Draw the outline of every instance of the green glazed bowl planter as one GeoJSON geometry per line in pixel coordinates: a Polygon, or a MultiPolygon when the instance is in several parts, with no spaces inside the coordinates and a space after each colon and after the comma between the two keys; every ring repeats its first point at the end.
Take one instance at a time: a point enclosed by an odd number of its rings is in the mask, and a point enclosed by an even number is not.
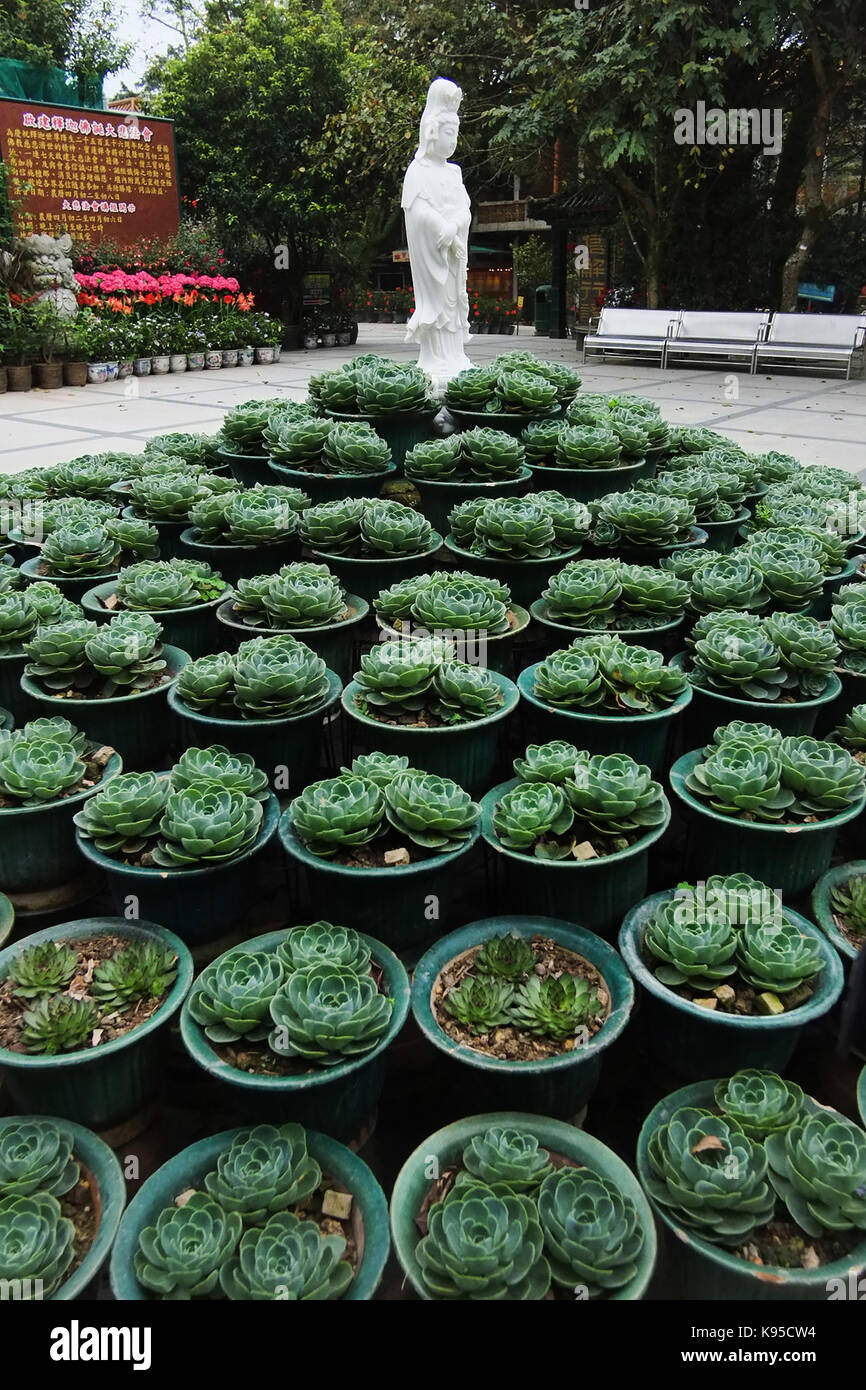
{"type": "Polygon", "coordinates": [[[463,724],[416,728],[406,725],[391,725],[375,719],[358,708],[355,700],[364,692],[353,680],[342,693],[342,706],[351,723],[352,747],[357,743],[363,746],[363,751],[378,751],[399,756],[409,756],[409,766],[452,779],[473,795],[488,786],[496,765],[498,742],[503,733],[502,723],[515,712],[520,698],[517,686],[497,671],[489,671],[504,696],[503,705],[493,714],[463,724]]]}
{"type": "Polygon", "coordinates": [[[416,1220],[431,1185],[431,1160],[435,1160],[435,1172],[441,1173],[461,1159],[463,1151],[474,1138],[493,1127],[516,1128],[535,1136],[544,1148],[613,1181],[635,1205],[644,1234],[643,1244],[637,1259],[637,1271],[631,1282],[610,1293],[610,1301],[635,1301],[643,1298],[651,1280],[657,1256],[657,1241],[652,1209],[633,1172],[612,1150],[580,1129],[559,1120],[536,1114],[504,1111],[476,1115],[456,1122],[430,1135],[408,1158],[399,1172],[391,1197],[391,1230],[396,1254],[405,1275],[420,1298],[431,1301],[422,1279],[415,1254],[421,1235],[416,1220]]]}
{"type": "Polygon", "coordinates": [[[650,466],[645,458],[613,468],[564,468],[552,465],[531,465],[533,491],[555,490],[570,498],[584,502],[594,501],[611,493],[630,490],[638,480],[647,476],[650,466]]]}
{"type": "Polygon", "coordinates": [[[670,784],[684,811],[689,827],[686,856],[689,876],[704,878],[713,874],[746,873],[791,898],[808,891],[829,867],[836,839],[841,828],[860,815],[866,803],[864,795],[848,810],[813,823],[781,824],[749,822],[717,812],[689,792],[685,784],[686,778],[703,758],[703,749],[686,753],[674,763],[670,772],[670,784]]]}
{"type": "MultiPolygon", "coordinates": [[[[669,1210],[649,1197],[652,1208],[662,1224],[662,1257],[665,1268],[676,1288],[671,1297],[688,1300],[799,1301],[826,1301],[829,1295],[828,1282],[833,1279],[847,1285],[851,1274],[853,1284],[866,1266],[866,1236],[847,1257],[810,1270],[758,1265],[739,1258],[723,1246],[709,1242],[680,1226],[669,1210]]],[[[652,1175],[648,1157],[649,1142],[655,1130],[668,1122],[675,1111],[685,1106],[712,1108],[716,1080],[702,1080],[679,1089],[659,1102],[649,1114],[640,1132],[637,1151],[638,1176],[644,1188],[652,1175]]],[[[732,1068],[723,1072],[723,1077],[732,1074],[732,1068]]]]}
{"type": "Polygon", "coordinates": [[[841,683],[841,690],[831,710],[822,715],[821,728],[838,726],[855,706],[866,701],[866,672],[860,673],[837,667],[836,674],[841,683]]]}
{"type": "MultiPolygon", "coordinates": [[[[395,471],[402,473],[406,453],[417,445],[430,437],[434,420],[441,407],[437,404],[420,412],[395,412],[376,415],[339,412],[325,408],[323,414],[337,421],[368,423],[390,447],[395,471]]],[[[361,495],[347,492],[346,496],[361,495]]]]}
{"type": "Polygon", "coordinates": [[[115,752],[108,760],[99,783],[52,802],[0,807],[0,887],[11,896],[48,892],[61,888],[81,876],[83,866],[76,849],[73,815],[113,777],[123,770],[123,760],[115,752]]]}
{"type": "Polygon", "coordinates": [[[33,716],[35,702],[23,691],[21,683],[25,667],[30,658],[22,651],[12,653],[0,652],[0,703],[10,720],[15,719],[20,723],[33,716]]]}
{"type": "Polygon", "coordinates": [[[546,650],[550,652],[562,649],[579,637],[606,635],[616,638],[630,645],[639,645],[662,652],[667,655],[673,651],[685,621],[684,615],[654,628],[639,628],[613,627],[605,629],[584,628],[558,621],[550,615],[547,603],[543,598],[538,598],[530,606],[531,619],[541,628],[546,650]]]}
{"type": "Polygon", "coordinates": [[[832,604],[840,588],[845,584],[855,582],[858,563],[858,556],[848,560],[841,570],[825,579],[823,589],[821,594],[808,609],[809,614],[821,620],[830,619],[832,604]]]}
{"type": "Polygon", "coordinates": [[[144,516],[131,505],[124,508],[121,512],[121,517],[127,519],[144,520],[157,529],[159,540],[159,558],[163,560],[180,557],[184,553],[181,543],[181,534],[190,522],[183,520],[156,519],[144,516]]]}
{"type": "Polygon", "coordinates": [[[482,799],[482,835],[501,872],[501,901],[516,913],[537,914],[575,923],[604,937],[612,937],[629,908],[646,895],[649,851],[664,834],[670,822],[670,806],[666,803],[665,822],[652,828],[638,841],[627,849],[593,860],[543,860],[504,847],[497,838],[493,826],[494,809],[504,794],[520,784],[517,778],[492,788],[482,799]]]}
{"type": "Polygon", "coordinates": [[[98,1219],[95,1236],[85,1256],[46,1301],[72,1301],[85,1296],[108,1257],[118,1230],[126,1200],[126,1184],[118,1158],[109,1146],[93,1132],[79,1124],[51,1115],[34,1114],[21,1117],[16,1115],[0,1119],[0,1137],[7,1126],[18,1123],[21,1119],[51,1123],[72,1145],[72,1155],[87,1177],[98,1219]]]}
{"type": "Polygon", "coordinates": [[[340,698],[342,683],[333,671],[327,670],[328,693],[324,701],[313,710],[286,718],[233,719],[191,709],[173,687],[169,693],[169,706],[177,720],[181,744],[184,749],[221,744],[234,753],[248,754],[269,776],[272,789],[284,796],[298,794],[319,772],[326,719],[340,698]]]}
{"type": "MultiPolygon", "coordinates": [[[[212,600],[185,607],[150,611],[150,615],[162,625],[164,641],[171,645],[179,647],[193,659],[219,650],[219,630],[215,616],[218,608],[225,600],[228,584],[223,594],[212,600]]],[[[104,601],[116,593],[116,582],[110,582],[88,589],[81,597],[80,602],[86,616],[98,622],[107,622],[118,612],[131,611],[123,608],[109,609],[104,606],[104,601]]]]}
{"type": "Polygon", "coordinates": [[[344,591],[359,595],[370,604],[382,590],[411,576],[426,572],[431,566],[439,568],[435,561],[442,547],[442,536],[433,531],[430,547],[416,555],[353,557],[334,554],[310,547],[310,555],[318,562],[326,564],[337,577],[344,591]]]}
{"type": "MultiPolygon", "coordinates": [[[[692,686],[693,702],[686,719],[686,738],[692,746],[705,746],[711,741],[716,728],[735,720],[768,724],[777,729],[785,736],[813,733],[819,715],[826,706],[833,704],[833,719],[835,723],[842,717],[835,702],[842,688],[838,676],[831,676],[826,691],[815,699],[790,702],[759,700],[731,696],[699,686],[692,686]]],[[[679,652],[670,659],[670,664],[680,670],[688,671],[688,653],[679,652]]]]}
{"type": "Polygon", "coordinates": [[[279,803],[272,793],[265,804],[264,816],[259,836],[249,848],[227,862],[194,869],[146,867],[127,864],[102,852],[76,832],[77,847],[81,855],[105,875],[112,901],[118,913],[124,913],[133,899],[139,916],[157,921],[175,933],[183,941],[194,947],[219,938],[242,923],[255,895],[255,866],[250,862],[274,838],[279,818],[279,803]]]}
{"type": "MultiPolygon", "coordinates": [[[[507,632],[495,635],[479,630],[469,630],[464,633],[454,633],[453,638],[457,647],[457,659],[511,677],[515,666],[515,639],[526,631],[530,623],[530,615],[526,608],[512,602],[509,609],[512,619],[507,632]]],[[[376,624],[382,635],[381,640],[401,640],[402,633],[377,617],[376,624]]],[[[442,629],[445,636],[452,637],[451,629],[442,629]]],[[[432,629],[432,636],[439,635],[440,629],[432,629]]]]}
{"type": "Polygon", "coordinates": [[[494,413],[484,411],[472,412],[450,406],[446,404],[446,409],[457,427],[458,433],[482,426],[501,431],[518,438],[532,421],[559,419],[562,413],[562,407],[558,404],[548,411],[523,413],[510,412],[494,413]]]}
{"type": "MultiPolygon", "coordinates": [[[[410,997],[409,979],[399,959],[377,939],[364,936],[374,962],[382,971],[384,991],[394,1002],[390,1024],[384,1037],[368,1053],[290,1075],[266,1075],[247,1072],[224,1061],[185,1004],[181,1017],[181,1037],[192,1060],[213,1079],[230,1088],[231,1099],[255,1122],[295,1121],[310,1128],[326,1124],[330,1133],[345,1139],[355,1138],[374,1113],[383,1087],[386,1049],[397,1038],[408,1016],[410,997]]],[[[263,934],[241,943],[245,952],[273,952],[287,934],[285,930],[263,934]]]]}
{"type": "Polygon", "coordinates": [[[221,461],[228,467],[234,479],[249,489],[259,483],[267,484],[272,482],[268,455],[236,454],[224,448],[220,447],[217,451],[221,461]]]}
{"type": "Polygon", "coordinates": [[[838,1034],[841,1047],[853,1046],[859,1053],[866,1053],[866,1019],[861,1012],[855,1012],[853,1028],[849,1030],[849,1011],[857,1007],[850,991],[854,965],[861,954],[837,926],[832,904],[832,892],[852,878],[866,875],[866,860],[850,862],[830,868],[817,882],[812,892],[811,907],[814,920],[838,954],[849,989],[840,1009],[838,1034]]]}
{"type": "Polygon", "coordinates": [[[640,763],[647,764],[655,775],[664,763],[669,739],[674,723],[686,710],[692,698],[691,686],[687,687],[670,706],[650,714],[617,715],[590,711],[568,710],[553,706],[539,698],[535,692],[535,675],[541,662],[526,668],[518,677],[517,683],[522,697],[531,708],[530,722],[535,725],[538,742],[561,739],[593,754],[628,754],[640,763]]]}
{"type": "Polygon", "coordinates": [[[167,696],[182,669],[190,660],[188,653],[169,644],[163,644],[162,653],[167,663],[171,679],[149,690],[104,699],[60,698],[45,691],[31,678],[25,675],[21,677],[22,690],[36,703],[40,715],[53,716],[61,712],[93,742],[101,742],[115,748],[122,758],[126,771],[151,767],[163,761],[173,733],[167,710],[167,696]]]}
{"type": "Polygon", "coordinates": [[[183,941],[160,925],[147,920],[130,920],[120,917],[91,917],[44,929],[0,951],[0,980],[5,979],[13,959],[24,949],[48,941],[76,941],[104,933],[133,941],[150,941],[172,950],[178,957],[176,978],[158,1011],[126,1034],[95,1047],[55,1055],[27,1054],[0,1047],[0,1072],[17,1109],[24,1113],[39,1112],[85,1123],[96,1131],[105,1131],[141,1113],[157,1094],[163,1073],[162,1046],[167,1036],[166,1027],[178,1011],[193,981],[193,960],[183,941]]]}
{"type": "Polygon", "coordinates": [[[397,467],[393,462],[380,472],[360,474],[337,473],[315,473],[305,469],[297,469],[278,463],[271,459],[268,465],[273,476],[272,482],[301,489],[311,500],[311,505],[357,497],[377,497],[385,483],[393,479],[397,472],[397,467]]]}
{"type": "Polygon", "coordinates": [[[96,581],[113,588],[118,576],[117,570],[95,575],[91,574],[74,577],[50,574],[39,574],[39,567],[42,563],[42,558],[39,554],[21,563],[20,572],[24,577],[28,584],[45,580],[57,586],[65,597],[75,602],[80,602],[84,594],[91,588],[96,581]]]}
{"type": "Polygon", "coordinates": [[[412,1013],[423,1036],[450,1059],[449,1081],[460,1096],[460,1105],[471,1115],[480,1101],[567,1119],[573,1117],[589,1100],[598,1083],[604,1051],[615,1041],[627,1024],[634,1001],[634,987],[618,953],[602,939],[572,923],[539,916],[501,916],[473,922],[434,943],[422,957],[413,971],[412,1013]],[[554,939],[558,944],[589,961],[601,974],[610,996],[610,1010],[603,1026],[590,1040],[560,1054],[538,1061],[513,1061],[492,1057],[452,1039],[436,1018],[432,1006],[432,993],[440,973],[458,956],[492,938],[507,935],[529,939],[538,934],[554,939]]]}
{"type": "Polygon", "coordinates": [[[515,603],[526,609],[546,587],[551,576],[580,555],[582,549],[579,545],[544,559],[504,560],[485,555],[478,555],[456,544],[451,536],[445,536],[445,547],[459,563],[459,568],[497,580],[508,587],[515,603]]]}
{"type": "Polygon", "coordinates": [[[420,509],[436,530],[443,533],[447,530],[449,514],[453,507],[465,501],[483,498],[489,500],[501,497],[518,497],[526,495],[532,485],[532,475],[529,467],[524,465],[516,477],[486,481],[479,478],[473,478],[462,481],[451,479],[442,480],[412,477],[408,479],[420,494],[420,509]]]}
{"type": "Polygon", "coordinates": [[[297,559],[300,553],[300,542],[297,534],[263,545],[236,545],[201,541],[198,527],[188,526],[180,533],[178,554],[183,558],[190,558],[208,563],[230,584],[235,584],[239,579],[255,577],[264,573],[275,573],[285,564],[297,559]]]}
{"type": "Polygon", "coordinates": [[[743,506],[734,518],[726,521],[701,521],[700,526],[702,530],[706,531],[708,538],[707,544],[709,549],[725,553],[729,552],[736,545],[739,530],[742,525],[750,519],[750,513],[747,507],[743,506]]]}
{"type": "Polygon", "coordinates": [[[12,932],[15,921],[15,911],[12,901],[4,894],[0,893],[0,948],[5,944],[12,932]]]}
{"type": "Polygon", "coordinates": [[[657,565],[661,559],[687,549],[693,549],[707,544],[708,538],[706,530],[697,526],[690,526],[690,538],[664,546],[645,546],[630,544],[623,542],[611,547],[599,547],[591,544],[587,547],[590,553],[601,558],[615,557],[627,563],[642,565],[657,565]]]}
{"type": "Polygon", "coordinates": [[[215,612],[221,631],[227,634],[226,647],[235,652],[242,642],[261,636],[292,635],[316,652],[344,683],[350,679],[353,667],[353,648],[361,633],[370,611],[369,603],[356,594],[345,594],[345,600],[349,617],[336,622],[311,627],[283,628],[256,628],[244,623],[234,612],[234,600],[230,598],[221,602],[215,612]]]}
{"type": "Polygon", "coordinates": [[[634,907],[626,916],[619,934],[619,949],[633,977],[643,988],[641,1006],[647,1022],[651,1053],[675,1074],[690,1080],[749,1067],[784,1072],[804,1026],[826,1015],[838,1000],[843,986],[843,971],[835,951],[814,924],[786,907],[785,912],[803,934],[819,940],[823,965],[811,998],[797,1008],[777,1016],[747,1016],[710,1011],[682,997],[661,983],[644,960],[641,947],[647,924],[662,903],[675,898],[675,889],[654,894],[634,907]]]}
{"type": "MultiPolygon", "coordinates": [[[[112,1293],[117,1301],[151,1301],[149,1292],[141,1286],[135,1276],[133,1262],[141,1231],[154,1224],[161,1210],[172,1203],[178,1194],[192,1187],[200,1188],[204,1178],[215,1166],[219,1156],[245,1128],[238,1128],[210,1136],[184,1149],[158,1168],[144,1183],[125,1212],[114,1245],[110,1272],[112,1293]]],[[[363,1229],[363,1255],[354,1280],[345,1293],[343,1301],[367,1301],[372,1298],[380,1282],[390,1251],[386,1197],[368,1166],[349,1149],[324,1134],[307,1131],[307,1152],[321,1167],[349,1190],[360,1213],[363,1229]]]]}
{"type": "Polygon", "coordinates": [[[418,948],[446,932],[460,876],[466,872],[468,857],[481,836],[478,822],[472,829],[470,838],[456,850],[405,865],[363,868],[339,864],[311,853],[294,831],[288,809],[280,821],[279,838],[290,861],[304,870],[308,887],[308,897],[318,917],[372,934],[394,951],[407,952],[418,948]]]}

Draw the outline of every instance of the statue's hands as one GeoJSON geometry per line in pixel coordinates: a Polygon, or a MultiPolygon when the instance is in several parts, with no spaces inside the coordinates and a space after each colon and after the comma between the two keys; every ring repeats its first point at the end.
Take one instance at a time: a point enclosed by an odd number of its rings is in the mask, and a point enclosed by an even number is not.
{"type": "Polygon", "coordinates": [[[458,237],[458,229],[455,223],[451,223],[445,225],[437,240],[437,249],[447,252],[454,250],[458,237]]]}

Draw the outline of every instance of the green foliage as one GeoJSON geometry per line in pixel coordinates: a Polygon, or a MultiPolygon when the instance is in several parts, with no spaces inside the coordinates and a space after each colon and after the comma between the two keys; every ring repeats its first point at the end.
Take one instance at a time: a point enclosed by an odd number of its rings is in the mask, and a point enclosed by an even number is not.
{"type": "Polygon", "coordinates": [[[216,1289],[222,1267],[232,1258],[240,1239],[243,1227],[241,1215],[234,1211],[226,1213],[219,1203],[206,1193],[194,1192],[185,1205],[168,1207],[161,1211],[154,1225],[144,1228],[139,1235],[139,1245],[133,1257],[133,1267],[137,1279],[145,1289],[163,1299],[186,1300],[205,1297],[216,1289]]]}
{"type": "Polygon", "coordinates": [[[193,507],[204,494],[205,490],[198,476],[185,473],[167,473],[132,479],[130,497],[137,517],[154,521],[189,521],[193,507]]]}
{"type": "Polygon", "coordinates": [[[408,769],[409,765],[408,757],[389,755],[377,750],[364,755],[360,755],[354,759],[350,768],[342,767],[341,772],[346,776],[353,776],[365,779],[383,787],[399,773],[408,769]]]}
{"type": "Polygon", "coordinates": [[[333,1300],[341,1298],[353,1278],[352,1266],[344,1257],[347,1243],[341,1234],[324,1234],[313,1221],[303,1219],[290,1212],[277,1212],[263,1227],[246,1230],[240,1240],[237,1255],[223,1266],[220,1273],[220,1286],[229,1300],[268,1300],[288,1298],[295,1300],[333,1300]]]}
{"type": "Polygon", "coordinates": [[[24,806],[55,802],[74,790],[85,775],[86,767],[74,745],[59,738],[47,740],[36,732],[29,736],[26,731],[0,741],[0,794],[24,806]]]}
{"type": "Polygon", "coordinates": [[[382,1040],[390,1025],[394,1002],[380,992],[371,974],[360,974],[350,966],[322,963],[296,968],[270,1001],[270,1013],[274,1025],[269,1038],[271,1049],[280,1056],[295,1057],[327,1067],[369,1052],[382,1040]]]}
{"type": "Polygon", "coordinates": [[[171,781],[152,772],[121,774],[113,778],[74,815],[73,820],[82,838],[93,841],[96,849],[108,854],[117,854],[122,857],[134,855],[149,846],[159,833],[159,823],[171,789],[171,781]]]}
{"type": "Polygon", "coordinates": [[[458,848],[471,838],[473,828],[480,815],[480,808],[463,789],[449,778],[411,770],[398,773],[384,788],[385,815],[393,828],[423,849],[441,853],[448,853],[458,848]]]}
{"type": "Polygon", "coordinates": [[[765,1143],[770,1166],[770,1180],[794,1221],[811,1237],[820,1238],[829,1233],[866,1229],[866,1133],[848,1120],[824,1109],[802,1114],[784,1131],[771,1134],[765,1143]]]}
{"type": "Polygon", "coordinates": [[[500,1300],[518,1301],[543,1298],[550,1285],[550,1268],[542,1253],[543,1236],[533,1201],[527,1196],[513,1192],[501,1197],[483,1185],[455,1187],[444,1201],[435,1203],[429,1212],[427,1233],[416,1246],[415,1254],[425,1286],[433,1298],[477,1301],[500,1300]]]}
{"type": "Polygon", "coordinates": [[[82,521],[61,527],[47,536],[41,549],[41,564],[45,571],[52,575],[71,577],[90,575],[98,576],[108,574],[117,567],[120,554],[120,546],[104,527],[82,521]]]}
{"type": "Polygon", "coordinates": [[[738,946],[738,967],[743,978],[756,989],[780,995],[799,989],[803,983],[813,980],[823,967],[823,959],[819,943],[815,937],[804,932],[791,922],[751,922],[745,925],[738,946]]]}
{"type": "Polygon", "coordinates": [[[465,1172],[473,1179],[495,1190],[501,1195],[512,1193],[537,1194],[537,1189],[553,1171],[549,1153],[540,1146],[536,1137],[518,1129],[495,1126],[474,1136],[461,1155],[465,1172]]]}
{"type": "Polygon", "coordinates": [[[572,469],[608,470],[617,468],[632,460],[623,461],[623,444],[613,429],[574,424],[564,426],[558,437],[552,462],[557,467],[572,469]]]}
{"type": "Polygon", "coordinates": [[[853,935],[866,937],[866,877],[852,876],[848,881],[831,890],[831,902],[834,913],[843,920],[845,925],[853,935]]]}
{"type": "Polygon", "coordinates": [[[453,655],[453,647],[446,639],[433,637],[408,640],[401,639],[379,643],[361,657],[361,668],[354,677],[362,693],[366,705],[374,711],[379,708],[403,712],[421,709],[433,684],[434,677],[442,662],[453,655]]]}
{"type": "Polygon", "coordinates": [[[378,435],[370,425],[364,422],[337,422],[333,426],[324,442],[323,460],[329,473],[337,475],[348,474],[367,475],[385,473],[392,462],[391,450],[386,441],[378,435]]]}
{"type": "Polygon", "coordinates": [[[778,700],[785,691],[805,700],[815,698],[825,691],[838,656],[838,647],[830,632],[816,620],[804,615],[778,612],[762,619],[746,612],[707,612],[696,624],[692,635],[693,651],[689,679],[696,685],[755,700],[778,700]]]}
{"type": "Polygon", "coordinates": [[[707,748],[704,759],[696,765],[686,779],[686,788],[699,798],[708,798],[713,809],[730,815],[765,821],[777,821],[788,818],[817,819],[845,811],[863,796],[866,772],[845,749],[805,736],[791,736],[776,743],[738,729],[735,735],[707,748]]]}
{"type": "Polygon", "coordinates": [[[654,967],[654,972],[661,982],[671,987],[686,984],[696,989],[710,990],[735,973],[738,941],[735,929],[727,919],[711,920],[683,911],[683,904],[675,899],[661,904],[648,922],[643,945],[660,964],[654,967]]]}
{"type": "Polygon", "coordinates": [[[850,751],[857,753],[866,751],[866,704],[860,704],[852,708],[845,716],[841,725],[837,726],[835,732],[840,743],[850,751]]]}
{"type": "Polygon", "coordinates": [[[687,500],[679,497],[657,496],[637,490],[612,493],[602,497],[599,503],[595,534],[596,544],[614,546],[620,544],[655,549],[672,545],[688,539],[691,527],[695,524],[694,509],[687,500]]]}
{"type": "Polygon", "coordinates": [[[287,1123],[278,1128],[268,1124],[260,1125],[237,1135],[217,1159],[216,1168],[204,1177],[204,1188],[226,1213],[238,1212],[246,1226],[263,1226],[275,1212],[281,1212],[303,1201],[317,1189],[322,1177],[320,1165],[307,1152],[306,1133],[299,1124],[287,1123]]]}
{"type": "Polygon", "coordinates": [[[516,775],[522,782],[544,782],[558,784],[565,782],[572,774],[581,754],[575,746],[563,740],[554,740],[542,745],[532,744],[527,746],[524,757],[515,759],[513,766],[516,775]]]}
{"type": "Polygon", "coordinates": [[[473,966],[482,975],[489,975],[512,982],[520,981],[533,969],[535,962],[534,954],[529,943],[521,937],[512,935],[505,935],[486,939],[475,957],[473,966]]]}
{"type": "Polygon", "coordinates": [[[206,1036],[216,1043],[234,1043],[243,1038],[252,1041],[264,1039],[270,1031],[269,1005],[284,981],[283,963],[276,954],[263,951],[248,951],[240,948],[226,953],[204,969],[195,984],[188,1001],[189,1013],[204,1029],[206,1036]]]}
{"type": "Polygon", "coordinates": [[[296,969],[326,963],[334,966],[350,968],[361,974],[369,969],[371,952],[360,933],[351,928],[332,924],[324,920],[305,926],[295,927],[286,934],[276,953],[283,965],[287,976],[296,969]]]}
{"type": "Polygon", "coordinates": [[[756,611],[766,606],[769,601],[768,593],[764,586],[762,572],[753,564],[745,548],[730,555],[724,555],[699,565],[691,579],[690,604],[696,612],[703,614],[718,610],[756,611]]]}
{"type": "Polygon", "coordinates": [[[84,999],[73,999],[66,995],[41,996],[31,1009],[24,1013],[21,1043],[27,1052],[50,1055],[82,1049],[99,1022],[99,1012],[96,1005],[84,999]]]}
{"type": "Polygon", "coordinates": [[[513,985],[508,981],[491,977],[468,975],[456,987],[449,990],[443,1001],[444,1010],[474,1034],[486,1033],[497,1027],[511,1025],[514,994],[513,985]]]}
{"type": "Polygon", "coordinates": [[[491,481],[518,477],[525,463],[525,453],[520,441],[504,432],[485,427],[477,427],[458,435],[460,456],[463,468],[468,471],[469,476],[491,481]]]}
{"type": "Polygon", "coordinates": [[[339,582],[326,567],[300,562],[283,567],[276,575],[265,575],[255,579],[240,580],[237,586],[232,611],[250,626],[283,629],[290,629],[320,626],[341,620],[346,614],[346,602],[339,582]]]}
{"type": "Polygon", "coordinates": [[[491,672],[486,668],[455,661],[442,663],[435,673],[433,685],[437,699],[436,710],[445,722],[458,722],[489,717],[497,712],[504,704],[504,694],[491,672]]]}
{"type": "Polygon", "coordinates": [[[6,1121],[0,1129],[0,1203],[11,1197],[28,1197],[42,1193],[59,1197],[75,1186],[79,1179],[79,1166],[72,1156],[72,1140],[48,1120],[12,1118],[6,1121]]]}
{"type": "Polygon", "coordinates": [[[600,708],[615,713],[653,713],[668,706],[681,696],[688,683],[683,672],[665,665],[661,652],[637,646],[628,646],[611,636],[576,638],[571,647],[548,656],[535,670],[534,689],[538,698],[557,708],[600,708]]]}
{"type": "Polygon", "coordinates": [[[643,1245],[644,1235],[633,1200],[623,1195],[613,1181],[586,1168],[563,1167],[546,1177],[538,1194],[538,1210],[544,1238],[544,1248],[554,1283],[571,1290],[582,1283],[589,1297],[624,1287],[637,1273],[636,1261],[643,1245]]]}
{"type": "Polygon", "coordinates": [[[329,681],[324,660],[303,643],[286,634],[269,638],[256,638],[241,644],[235,659],[234,684],[234,702],[246,718],[283,718],[300,715],[323,704],[329,690],[329,681]]]}
{"type": "Polygon", "coordinates": [[[290,818],[295,832],[311,853],[328,858],[369,842],[380,834],[385,816],[385,806],[382,788],[374,782],[355,776],[341,776],[310,784],[290,803],[290,818]]]}
{"type": "Polygon", "coordinates": [[[201,867],[231,859],[242,853],[254,843],[259,834],[263,818],[263,807],[261,802],[236,791],[224,791],[209,785],[201,786],[194,784],[169,793],[160,822],[160,837],[151,852],[153,862],[163,868],[201,867]]]}
{"type": "Polygon", "coordinates": [[[145,561],[125,568],[118,577],[115,590],[119,602],[123,608],[136,611],[155,612],[190,607],[216,599],[225,593],[227,585],[206,563],[181,559],[166,561],[145,561]]]}
{"type": "Polygon", "coordinates": [[[566,795],[575,812],[599,835],[620,837],[643,833],[647,829],[663,824],[668,806],[661,788],[653,779],[649,768],[624,754],[594,756],[577,764],[572,779],[565,784],[566,795]]]}
{"type": "Polygon", "coordinates": [[[573,823],[574,815],[563,787],[541,781],[535,780],[518,785],[505,793],[494,809],[493,825],[497,838],[507,848],[526,853],[532,852],[537,858],[565,858],[571,852],[571,844],[558,839],[569,831],[573,823]]]}
{"type": "Polygon", "coordinates": [[[46,1192],[35,1192],[29,1195],[11,1195],[0,1198],[0,1278],[11,1281],[29,1281],[32,1298],[40,1297],[31,1281],[41,1281],[41,1297],[49,1298],[60,1285],[74,1258],[75,1229],[72,1221],[64,1217],[57,1197],[46,1192]]]}
{"type": "Polygon", "coordinates": [[[10,962],[7,974],[8,979],[13,982],[13,993],[19,998],[28,1000],[35,999],[65,990],[75,974],[77,959],[75,951],[69,946],[61,942],[45,941],[22,949],[10,962]]]}
{"type": "Polygon", "coordinates": [[[715,1089],[716,1104],[725,1117],[737,1123],[745,1134],[752,1139],[763,1140],[772,1134],[785,1131],[800,1118],[804,1098],[802,1089],[795,1083],[784,1080],[773,1072],[745,1068],[729,1079],[718,1082],[715,1089]]]}
{"type": "Polygon", "coordinates": [[[485,583],[447,575],[437,575],[426,585],[420,586],[412,601],[409,613],[415,621],[430,630],[445,629],[450,632],[461,631],[483,632],[488,636],[497,636],[509,631],[506,603],[485,583]]]}
{"type": "Polygon", "coordinates": [[[543,979],[533,974],[517,988],[511,1013],[515,1024],[533,1034],[560,1040],[575,1036],[577,1030],[604,1010],[597,991],[585,977],[565,973],[558,978],[550,976],[543,979]]]}
{"type": "Polygon", "coordinates": [[[174,951],[155,942],[133,942],[95,967],[89,993],[106,1013],[110,1013],[124,1009],[141,999],[160,999],[177,976],[177,957],[174,951]]]}
{"type": "Polygon", "coordinates": [[[203,749],[191,747],[183,753],[171,771],[170,782],[172,789],[178,790],[195,785],[242,793],[259,801],[266,801],[269,794],[267,775],[255,765],[250,755],[231,752],[222,745],[213,745],[203,749]]]}

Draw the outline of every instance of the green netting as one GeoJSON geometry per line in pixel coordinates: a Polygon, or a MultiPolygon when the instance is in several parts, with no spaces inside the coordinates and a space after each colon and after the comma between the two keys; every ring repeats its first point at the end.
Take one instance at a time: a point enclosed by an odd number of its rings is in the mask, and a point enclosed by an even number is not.
{"type": "Polygon", "coordinates": [[[45,67],[39,67],[9,58],[0,58],[0,96],[10,99],[101,109],[103,105],[102,81],[97,78],[90,79],[78,78],[60,69],[45,67]]]}

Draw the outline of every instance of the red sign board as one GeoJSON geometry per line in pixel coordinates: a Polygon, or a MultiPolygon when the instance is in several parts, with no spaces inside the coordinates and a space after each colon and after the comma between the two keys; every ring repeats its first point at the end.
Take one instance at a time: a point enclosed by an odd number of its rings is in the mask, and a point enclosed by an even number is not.
{"type": "Polygon", "coordinates": [[[0,104],[0,153],[6,168],[10,199],[17,200],[16,229],[19,234],[68,232],[77,240],[93,242],[106,239],[128,246],[142,237],[168,238],[178,232],[179,208],[172,122],[133,113],[91,110],[1,99],[0,104]]]}

